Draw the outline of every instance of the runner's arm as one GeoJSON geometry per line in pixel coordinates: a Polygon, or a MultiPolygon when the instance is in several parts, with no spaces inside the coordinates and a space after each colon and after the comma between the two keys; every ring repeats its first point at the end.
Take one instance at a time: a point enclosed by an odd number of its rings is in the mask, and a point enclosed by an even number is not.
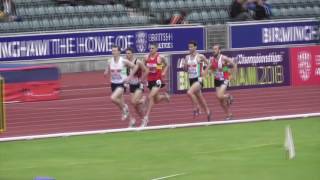
{"type": "Polygon", "coordinates": [[[109,74],[110,70],[110,64],[107,60],[107,65],[104,72],[104,76],[107,76],[109,74]]]}
{"type": "Polygon", "coordinates": [[[138,60],[137,63],[138,66],[142,69],[143,73],[141,79],[143,81],[145,81],[147,76],[149,72],[149,70],[146,66],[145,63],[140,60],[138,60]]]}
{"type": "Polygon", "coordinates": [[[161,57],[161,61],[164,65],[164,70],[163,68],[162,76],[165,76],[168,70],[168,64],[165,58],[163,57],[161,57]]]}
{"type": "Polygon", "coordinates": [[[230,73],[233,74],[237,71],[237,64],[233,61],[234,60],[226,56],[223,56],[225,62],[226,60],[227,64],[232,66],[231,69],[230,73]]]}
{"type": "Polygon", "coordinates": [[[202,73],[202,77],[206,77],[208,74],[209,69],[210,70],[211,65],[209,61],[208,60],[208,64],[205,69],[202,73]]]}
{"type": "Polygon", "coordinates": [[[140,68],[138,66],[131,62],[127,60],[124,60],[125,65],[129,68],[133,70],[131,71],[130,72],[130,73],[128,77],[127,76],[127,80],[130,80],[138,70],[140,68]]]}
{"type": "Polygon", "coordinates": [[[186,56],[182,61],[182,65],[183,71],[187,72],[188,70],[188,65],[187,61],[188,57],[187,59],[188,56],[186,56]]]}
{"type": "Polygon", "coordinates": [[[207,66],[209,66],[209,64],[210,64],[208,59],[203,55],[201,53],[200,58],[200,62],[205,62],[203,63],[207,66]]]}

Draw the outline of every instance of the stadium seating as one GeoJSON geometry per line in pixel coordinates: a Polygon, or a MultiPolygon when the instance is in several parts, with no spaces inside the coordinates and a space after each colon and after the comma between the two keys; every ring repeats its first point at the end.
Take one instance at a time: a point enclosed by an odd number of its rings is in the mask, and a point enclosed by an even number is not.
{"type": "MultiPolygon", "coordinates": [[[[171,12],[171,16],[178,11],[182,9],[187,11],[188,13],[187,21],[193,23],[213,24],[218,23],[224,23],[231,20],[229,17],[229,7],[232,1],[233,0],[177,0],[179,1],[171,0],[144,0],[144,4],[146,4],[149,8],[151,13],[157,14],[156,16],[157,18],[162,17],[166,18],[168,9],[173,10],[169,12],[171,12]],[[164,14],[162,16],[158,14],[164,14]]],[[[320,8],[320,0],[310,0],[306,1],[298,0],[269,0],[268,2],[273,6],[272,10],[273,14],[272,18],[276,19],[285,18],[294,18],[315,17],[320,15],[319,6],[320,8]]]]}
{"type": "MultiPolygon", "coordinates": [[[[233,0],[141,0],[137,9],[128,9],[122,4],[109,5],[65,6],[60,6],[56,4],[54,0],[15,0],[17,7],[17,14],[22,17],[23,22],[8,22],[0,23],[0,33],[11,32],[41,31],[70,29],[93,28],[98,28],[120,26],[133,26],[147,25],[153,23],[160,24],[166,22],[171,18],[173,14],[178,13],[182,10],[187,11],[187,21],[191,23],[214,24],[222,24],[231,20],[229,17],[229,6],[233,0]]],[[[272,6],[272,18],[276,19],[289,18],[303,18],[320,16],[320,0],[267,0],[272,6]]]]}
{"type": "Polygon", "coordinates": [[[24,20],[21,22],[8,22],[0,23],[0,33],[13,32],[40,31],[48,31],[53,29],[58,30],[71,29],[96,28],[120,26],[127,26],[130,21],[130,26],[151,24],[149,16],[146,16],[141,13],[131,12],[135,10],[128,10],[123,4],[107,5],[69,6],[60,6],[53,0],[15,0],[17,8],[17,14],[24,20]]]}

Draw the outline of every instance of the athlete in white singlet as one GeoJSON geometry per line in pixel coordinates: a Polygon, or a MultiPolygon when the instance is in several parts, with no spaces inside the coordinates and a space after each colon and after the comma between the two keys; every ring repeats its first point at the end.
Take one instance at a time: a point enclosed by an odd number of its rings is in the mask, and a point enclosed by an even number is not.
{"type": "Polygon", "coordinates": [[[200,114],[200,106],[202,107],[204,111],[207,115],[207,120],[210,121],[211,119],[211,112],[202,94],[201,90],[203,85],[202,80],[202,74],[203,64],[207,65],[208,67],[208,62],[207,58],[203,55],[197,52],[197,43],[191,40],[188,44],[189,51],[189,55],[186,56],[185,59],[183,66],[185,71],[187,71],[189,79],[190,87],[187,93],[191,100],[193,104],[193,113],[194,117],[200,114]]]}
{"type": "Polygon", "coordinates": [[[133,74],[132,72],[128,77],[127,74],[127,68],[134,68],[134,64],[120,56],[120,48],[116,46],[113,47],[112,48],[112,54],[113,56],[110,61],[105,70],[104,74],[106,77],[109,73],[110,74],[111,82],[111,89],[112,91],[111,100],[122,112],[122,120],[127,120],[129,117],[129,110],[127,104],[125,104],[124,100],[123,95],[125,91],[125,85],[123,85],[132,78],[133,74]]]}

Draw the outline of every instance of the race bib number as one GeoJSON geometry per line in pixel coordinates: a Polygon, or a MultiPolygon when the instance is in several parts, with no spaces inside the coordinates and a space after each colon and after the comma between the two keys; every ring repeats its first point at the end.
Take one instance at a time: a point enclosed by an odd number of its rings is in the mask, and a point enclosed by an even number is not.
{"type": "Polygon", "coordinates": [[[188,70],[189,76],[195,77],[199,74],[197,74],[197,70],[194,68],[189,68],[188,70]]]}
{"type": "Polygon", "coordinates": [[[197,64],[189,64],[188,66],[188,70],[189,78],[193,78],[198,76],[197,68],[197,64]]]}
{"type": "Polygon", "coordinates": [[[157,69],[157,65],[155,64],[147,63],[147,67],[149,68],[150,73],[156,73],[157,69]]]}
{"type": "Polygon", "coordinates": [[[122,80],[121,71],[116,70],[111,72],[111,77],[112,81],[121,81],[122,80]]]}
{"type": "Polygon", "coordinates": [[[156,69],[157,71],[156,67],[150,67],[149,70],[151,73],[156,73],[156,69]]]}
{"type": "Polygon", "coordinates": [[[130,84],[138,84],[139,82],[139,78],[133,78],[130,80],[130,84]]]}
{"type": "Polygon", "coordinates": [[[215,78],[220,80],[224,80],[224,73],[219,71],[216,71],[215,76],[215,78]]]}
{"type": "Polygon", "coordinates": [[[157,80],[156,82],[157,86],[161,87],[160,86],[162,85],[162,81],[161,80],[157,80]]]}

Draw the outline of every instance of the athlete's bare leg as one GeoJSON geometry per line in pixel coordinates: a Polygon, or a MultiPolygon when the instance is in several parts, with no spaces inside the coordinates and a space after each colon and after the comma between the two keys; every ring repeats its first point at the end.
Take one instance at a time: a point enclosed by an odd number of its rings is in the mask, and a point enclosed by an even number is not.
{"type": "Polygon", "coordinates": [[[143,116],[143,108],[142,106],[145,102],[142,97],[143,97],[143,91],[141,89],[137,89],[132,95],[131,99],[131,103],[133,106],[137,114],[142,118],[143,116]]]}
{"type": "Polygon", "coordinates": [[[199,82],[195,82],[189,89],[187,92],[187,94],[191,100],[193,105],[194,115],[198,115],[196,114],[199,113],[200,108],[199,101],[196,95],[195,94],[199,92],[200,92],[201,88],[201,86],[199,82]]]}
{"type": "Polygon", "coordinates": [[[149,116],[153,107],[153,106],[155,103],[155,98],[158,93],[159,93],[160,89],[161,88],[155,87],[153,87],[150,92],[148,96],[148,103],[146,112],[145,117],[144,117],[142,122],[141,127],[146,127],[149,120],[149,116]]]}
{"type": "Polygon", "coordinates": [[[146,115],[144,116],[149,117],[150,114],[153,106],[155,103],[155,98],[158,93],[159,93],[160,89],[161,88],[155,87],[153,87],[150,92],[148,96],[148,104],[146,114],[146,115]]]}
{"type": "Polygon", "coordinates": [[[110,97],[111,101],[122,111],[125,105],[123,97],[124,91],[125,90],[121,87],[118,87],[112,94],[110,97]]]}
{"type": "Polygon", "coordinates": [[[144,127],[146,126],[149,120],[149,116],[154,105],[154,104],[159,103],[163,101],[169,101],[169,95],[167,94],[160,95],[159,92],[160,92],[160,88],[158,87],[153,87],[150,92],[148,98],[148,104],[146,113],[141,126],[144,127]]]}
{"type": "Polygon", "coordinates": [[[125,104],[123,96],[124,92],[124,88],[120,87],[118,87],[112,94],[110,98],[113,103],[117,106],[118,106],[118,107],[122,113],[122,120],[126,120],[129,116],[130,115],[129,112],[128,106],[125,104]]]}
{"type": "Polygon", "coordinates": [[[155,97],[155,104],[157,104],[164,101],[167,102],[171,101],[170,100],[170,98],[168,94],[166,93],[162,94],[158,93],[155,97]]]}
{"type": "Polygon", "coordinates": [[[147,109],[146,114],[145,116],[149,117],[150,114],[152,109],[153,105],[159,103],[163,101],[167,101],[167,102],[169,101],[169,97],[168,94],[159,94],[160,92],[160,88],[158,87],[153,87],[150,92],[148,98],[149,101],[147,109]]]}
{"type": "Polygon", "coordinates": [[[222,86],[216,88],[216,94],[221,106],[223,109],[227,116],[227,118],[229,118],[233,115],[232,114],[230,111],[229,106],[227,102],[230,97],[230,95],[229,94],[225,94],[226,92],[227,86],[223,84],[224,85],[220,85],[222,86]]]}
{"type": "Polygon", "coordinates": [[[211,112],[204,97],[203,96],[202,92],[201,91],[197,91],[199,92],[195,92],[197,93],[195,94],[202,108],[203,108],[207,115],[208,121],[212,120],[211,119],[211,112]]]}

